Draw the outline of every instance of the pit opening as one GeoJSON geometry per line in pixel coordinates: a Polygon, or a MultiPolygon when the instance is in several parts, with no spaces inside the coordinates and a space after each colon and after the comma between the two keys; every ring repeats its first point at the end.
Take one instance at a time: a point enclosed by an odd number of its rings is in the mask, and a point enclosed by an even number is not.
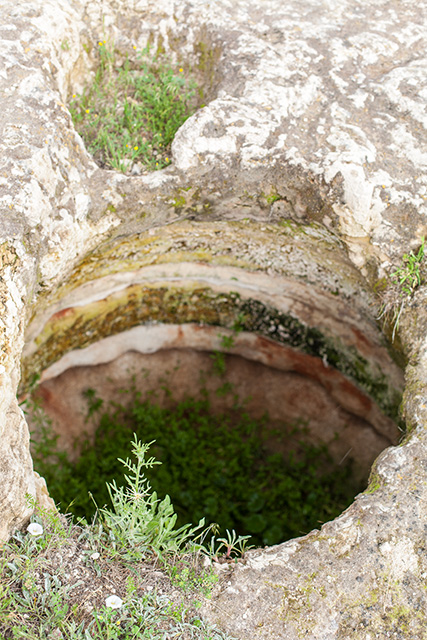
{"type": "Polygon", "coordinates": [[[154,354],[126,352],[111,362],[87,367],[73,367],[40,385],[38,394],[59,435],[59,445],[75,463],[58,486],[58,476],[36,456],[40,472],[46,476],[54,497],[63,504],[72,497],[75,501],[70,510],[76,515],[90,518],[95,509],[87,493],[88,487],[100,506],[109,501],[105,483],[121,477],[117,457],[126,458],[133,432],[144,441],[156,441],[150,450],[165,466],[146,473],[160,496],[170,495],[179,518],[178,523],[197,522],[203,517],[241,535],[249,534],[258,545],[272,544],[303,534],[339,513],[350,504],[354,495],[365,487],[371,459],[361,452],[360,438],[363,433],[374,451],[382,448],[388,439],[372,435],[365,421],[336,406],[319,384],[297,373],[278,370],[240,356],[187,349],[163,349],[154,354]],[[101,399],[104,405],[88,419],[88,392],[92,393],[90,405],[98,407],[101,399]],[[356,465],[352,450],[360,452],[356,465]],[[82,434],[86,434],[89,442],[84,446],[82,434]]]}
{"type": "MultiPolygon", "coordinates": [[[[307,532],[340,513],[367,484],[372,463],[383,449],[399,441],[400,432],[396,422],[403,375],[392,359],[360,287],[360,277],[343,261],[337,269],[336,259],[345,260],[335,250],[322,265],[318,244],[325,241],[325,232],[319,230],[295,240],[301,228],[213,223],[202,225],[191,223],[175,228],[165,228],[157,235],[142,234],[105,247],[89,257],[91,278],[85,280],[83,263],[58,294],[30,324],[23,364],[23,390],[34,372],[42,373],[38,394],[58,436],[58,445],[77,465],[83,436],[93,443],[97,426],[95,419],[88,420],[86,395],[89,388],[107,405],[111,402],[125,405],[118,412],[126,423],[137,393],[140,403],[150,400],[171,413],[161,415],[166,423],[172,419],[180,402],[208,400],[213,427],[213,435],[202,433],[207,442],[228,421],[224,434],[238,428],[243,413],[257,423],[258,442],[251,447],[265,450],[264,459],[277,454],[303,463],[298,469],[305,487],[304,465],[311,474],[310,460],[317,458],[317,474],[332,474],[331,484],[349,490],[345,496],[339,490],[334,506],[291,531],[279,526],[274,529],[258,507],[268,497],[271,487],[266,480],[263,495],[253,496],[255,531],[242,530],[242,523],[251,522],[247,513],[223,524],[229,528],[240,528],[239,533],[257,535],[256,544],[272,544],[307,532]],[[238,266],[228,250],[231,234],[237,251],[244,240],[259,241],[271,270],[243,268],[243,255],[238,255],[238,266]],[[304,270],[311,256],[310,274],[303,279],[289,259],[292,254],[301,271],[301,246],[305,252],[304,270]],[[104,268],[112,251],[122,258],[108,274],[104,268]],[[272,251],[279,257],[271,271],[272,251]],[[99,278],[94,277],[95,262],[99,278]]],[[[299,489],[301,512],[310,503],[322,483],[311,477],[313,491],[299,489]]],[[[215,503],[226,501],[227,488],[209,489],[215,503]]],[[[184,519],[187,515],[181,495],[175,499],[184,519]]],[[[159,439],[164,434],[148,430],[146,440],[159,439]]],[[[159,452],[166,450],[169,437],[157,447],[159,452]]],[[[168,458],[169,471],[178,467],[168,458]]],[[[195,509],[193,521],[204,514],[195,509]]],[[[210,472],[203,467],[201,473],[204,479],[210,472]]],[[[184,468],[198,464],[185,460],[184,468]]],[[[107,436],[114,441],[114,427],[107,436]]],[[[237,510],[238,496],[231,499],[237,510]]],[[[134,425],[129,425],[128,442],[134,425]]],[[[244,449],[246,435],[240,436],[244,449]]],[[[174,493],[165,486],[164,493],[174,493]]]]}

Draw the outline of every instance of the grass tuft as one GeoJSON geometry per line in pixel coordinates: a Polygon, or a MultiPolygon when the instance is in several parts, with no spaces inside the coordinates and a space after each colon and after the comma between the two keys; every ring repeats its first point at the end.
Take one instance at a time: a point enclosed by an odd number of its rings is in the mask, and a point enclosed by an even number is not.
{"type": "MultiPolygon", "coordinates": [[[[425,253],[425,239],[423,236],[421,244],[416,254],[412,251],[403,255],[401,264],[392,272],[388,282],[381,286],[377,287],[379,296],[381,301],[381,307],[378,319],[383,319],[384,324],[389,324],[392,331],[391,338],[393,343],[399,327],[401,317],[404,310],[410,303],[416,290],[425,282],[425,272],[423,274],[425,253]]],[[[380,286],[384,283],[378,283],[380,286]]]]}
{"type": "Polygon", "coordinates": [[[99,64],[93,82],[85,88],[82,94],[73,94],[69,107],[74,124],[97,163],[103,167],[136,174],[166,167],[171,163],[171,143],[178,129],[196,109],[196,84],[181,67],[174,68],[163,55],[153,55],[149,47],[139,52],[132,61],[127,55],[124,61],[118,55],[114,47],[102,40],[98,45],[99,64]]]}

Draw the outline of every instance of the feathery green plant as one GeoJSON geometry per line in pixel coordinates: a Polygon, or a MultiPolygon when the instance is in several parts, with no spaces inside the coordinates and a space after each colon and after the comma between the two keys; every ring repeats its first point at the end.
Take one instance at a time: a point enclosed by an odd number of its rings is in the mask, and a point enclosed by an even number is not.
{"type": "Polygon", "coordinates": [[[193,538],[196,531],[203,527],[205,520],[201,519],[196,527],[192,528],[188,524],[175,529],[177,517],[168,495],[162,500],[157,497],[157,493],[152,490],[150,483],[144,474],[144,469],[150,468],[161,463],[153,457],[146,459],[146,454],[153,441],[147,444],[139,442],[135,433],[132,445],[132,451],[136,458],[136,463],[128,458],[118,460],[129,472],[125,474],[126,486],[117,486],[115,479],[107,485],[113,509],[101,508],[100,512],[106,525],[125,548],[130,546],[144,551],[148,549],[161,556],[162,552],[177,552],[183,548],[184,544],[193,538]]]}

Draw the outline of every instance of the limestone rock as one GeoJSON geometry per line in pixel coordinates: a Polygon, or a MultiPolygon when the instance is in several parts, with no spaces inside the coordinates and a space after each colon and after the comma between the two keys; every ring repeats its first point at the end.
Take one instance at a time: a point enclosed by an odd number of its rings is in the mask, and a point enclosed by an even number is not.
{"type": "MultiPolygon", "coordinates": [[[[150,260],[138,240],[157,237],[183,218],[192,220],[192,231],[173,248],[175,263],[217,265],[229,255],[227,266],[273,278],[290,276],[269,243],[251,256],[250,240],[237,252],[233,243],[211,254],[194,240],[206,221],[215,226],[249,219],[257,236],[266,223],[279,231],[285,224],[299,229],[292,251],[298,252],[293,286],[319,287],[325,273],[325,300],[333,300],[333,279],[320,258],[304,252],[306,236],[322,228],[343,260],[337,296],[355,313],[345,326],[359,350],[364,348],[364,335],[357,335],[358,320],[375,333],[376,349],[387,352],[375,326],[376,307],[369,288],[411,248],[416,248],[426,231],[426,9],[422,4],[382,0],[282,1],[129,0],[3,0],[0,21],[0,204],[1,310],[0,321],[0,540],[30,516],[25,494],[40,495],[40,481],[32,471],[27,423],[16,401],[24,343],[28,354],[56,313],[67,316],[64,300],[81,307],[85,294],[120,295],[129,272],[138,284],[150,260]],[[96,64],[98,39],[111,38],[123,54],[152,42],[186,68],[196,70],[206,105],[185,123],[174,139],[172,167],[147,175],[128,176],[97,168],[72,124],[66,101],[92,77],[96,64]]],[[[425,295],[421,287],[400,321],[402,353],[410,359],[404,398],[405,417],[410,430],[405,442],[382,453],[373,468],[370,486],[341,517],[309,535],[266,550],[254,551],[226,577],[205,614],[239,638],[286,639],[421,638],[426,626],[425,576],[426,474],[426,344],[425,295]]],[[[71,348],[58,344],[62,354],[85,347],[83,340],[71,348]]],[[[45,365],[54,365],[55,344],[45,365]]],[[[329,317],[325,315],[322,330],[328,332],[329,317]]],[[[392,387],[400,386],[396,372],[392,387]]]]}

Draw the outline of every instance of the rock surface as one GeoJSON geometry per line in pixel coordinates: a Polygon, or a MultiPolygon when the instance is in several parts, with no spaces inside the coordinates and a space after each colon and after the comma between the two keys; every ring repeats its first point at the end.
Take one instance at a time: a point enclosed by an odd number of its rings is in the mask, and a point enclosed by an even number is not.
{"type": "MultiPolygon", "coordinates": [[[[0,342],[0,539],[5,539],[30,513],[24,494],[43,496],[43,487],[32,471],[27,426],[16,400],[24,342],[38,337],[24,333],[31,320],[33,327],[72,290],[108,273],[119,239],[171,225],[185,218],[197,225],[247,219],[278,226],[289,219],[301,225],[322,225],[343,244],[353,263],[371,286],[425,235],[427,206],[426,6],[394,0],[279,1],[133,0],[78,1],[74,0],[3,0],[0,22],[0,125],[1,291],[0,342]],[[81,89],[95,68],[98,39],[110,37],[124,53],[153,41],[187,69],[196,69],[207,105],[185,123],[173,141],[173,166],[151,175],[130,177],[97,168],[74,129],[66,105],[70,94],[81,89]]],[[[427,573],[425,548],[426,506],[426,320],[424,288],[419,289],[402,317],[399,330],[402,350],[408,363],[403,408],[409,432],[401,446],[386,450],[375,463],[369,487],[340,518],[303,538],[248,554],[248,562],[226,575],[206,615],[239,638],[283,639],[422,638],[425,634],[427,605],[424,586],[427,573]]],[[[204,262],[196,251],[189,259],[204,262]]]]}

